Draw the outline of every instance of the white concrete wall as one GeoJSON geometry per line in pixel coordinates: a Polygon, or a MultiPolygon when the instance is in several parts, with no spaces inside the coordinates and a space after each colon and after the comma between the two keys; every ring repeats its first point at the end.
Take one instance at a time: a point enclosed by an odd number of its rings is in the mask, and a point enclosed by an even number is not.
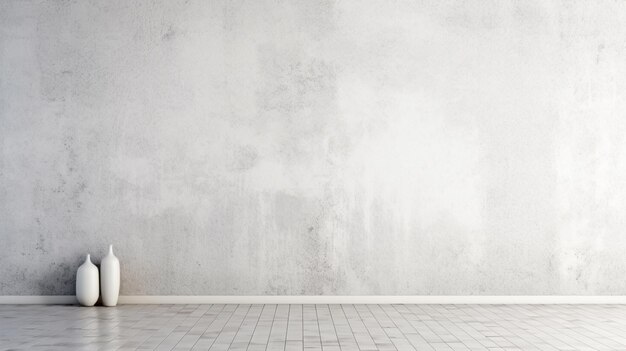
{"type": "Polygon", "coordinates": [[[100,258],[112,242],[122,263],[122,294],[185,295],[307,294],[374,295],[625,294],[626,286],[626,1],[338,1],[4,1],[0,1],[0,295],[73,294],[75,270],[87,252],[100,258]]]}

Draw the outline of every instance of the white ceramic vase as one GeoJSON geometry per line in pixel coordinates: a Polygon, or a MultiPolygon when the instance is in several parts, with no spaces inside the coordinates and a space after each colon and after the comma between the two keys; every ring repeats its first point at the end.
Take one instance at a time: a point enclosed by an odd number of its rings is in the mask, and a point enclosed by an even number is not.
{"type": "Polygon", "coordinates": [[[110,244],[108,254],[102,259],[100,268],[101,270],[101,286],[102,302],[104,306],[116,306],[118,301],[120,285],[120,267],[118,258],[113,253],[113,248],[110,244]]]}
{"type": "Polygon", "coordinates": [[[84,306],[92,306],[97,302],[99,295],[99,275],[98,268],[91,262],[89,253],[87,254],[85,262],[78,268],[76,282],[76,296],[79,303],[84,306]]]}

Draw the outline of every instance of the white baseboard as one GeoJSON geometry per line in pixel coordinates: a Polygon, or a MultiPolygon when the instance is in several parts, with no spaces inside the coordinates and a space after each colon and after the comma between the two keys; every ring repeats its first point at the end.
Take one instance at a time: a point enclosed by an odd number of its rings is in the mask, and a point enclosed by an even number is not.
{"type": "Polygon", "coordinates": [[[72,295],[50,295],[46,296],[42,295],[40,296],[0,296],[0,304],[34,304],[57,305],[64,305],[73,304],[77,303],[76,297],[72,295]]]}
{"type": "Polygon", "coordinates": [[[120,296],[120,303],[129,304],[626,304],[626,296],[550,296],[543,296],[120,296]]]}
{"type": "MultiPolygon", "coordinates": [[[[119,297],[119,304],[626,304],[626,296],[557,296],[551,295],[529,296],[386,296],[130,296],[119,297]]],[[[0,296],[0,304],[77,304],[75,296],[0,296]]]]}

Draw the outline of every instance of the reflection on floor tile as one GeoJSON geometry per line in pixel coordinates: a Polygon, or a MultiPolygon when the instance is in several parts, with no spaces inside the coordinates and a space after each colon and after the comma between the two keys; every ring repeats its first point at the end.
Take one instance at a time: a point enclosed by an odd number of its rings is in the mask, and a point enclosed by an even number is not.
{"type": "Polygon", "coordinates": [[[96,307],[24,305],[0,305],[0,350],[286,350],[350,351],[355,350],[626,350],[626,306],[618,305],[122,305],[114,308],[96,307]]]}

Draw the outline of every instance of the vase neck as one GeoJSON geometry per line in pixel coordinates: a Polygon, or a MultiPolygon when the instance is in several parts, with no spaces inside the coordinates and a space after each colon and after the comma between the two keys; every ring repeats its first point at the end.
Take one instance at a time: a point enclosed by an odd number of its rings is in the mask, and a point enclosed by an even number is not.
{"type": "Polygon", "coordinates": [[[109,255],[113,255],[113,246],[111,245],[109,245],[109,252],[108,250],[109,255]]]}
{"type": "Polygon", "coordinates": [[[90,254],[87,254],[85,262],[87,263],[91,263],[90,256],[90,254]]]}

